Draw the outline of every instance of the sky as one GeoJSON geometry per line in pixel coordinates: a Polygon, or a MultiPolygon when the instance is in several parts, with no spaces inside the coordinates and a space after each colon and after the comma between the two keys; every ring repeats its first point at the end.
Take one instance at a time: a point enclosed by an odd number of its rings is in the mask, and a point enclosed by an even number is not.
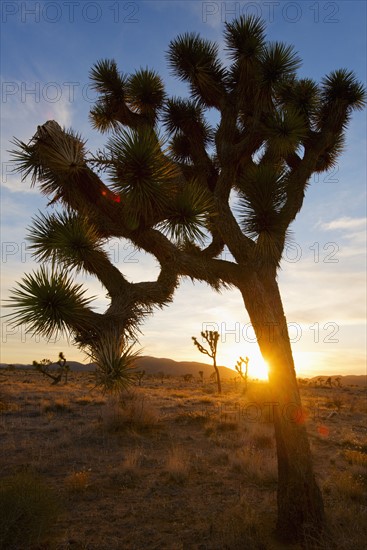
{"type": "MultiPolygon", "coordinates": [[[[90,67],[101,58],[114,58],[123,73],[131,73],[141,67],[148,67],[160,72],[170,96],[188,96],[187,86],[170,75],[165,56],[169,42],[183,32],[194,31],[219,44],[221,59],[226,60],[223,42],[223,25],[239,15],[259,15],[267,22],[267,38],[293,44],[304,62],[298,74],[319,81],[332,70],[344,67],[354,71],[360,81],[366,83],[366,2],[362,1],[270,1],[258,2],[154,1],[2,1],[1,10],[1,299],[3,304],[15,282],[36,267],[27,247],[26,235],[33,216],[40,210],[45,211],[48,200],[13,173],[8,152],[13,136],[28,142],[39,125],[51,119],[82,133],[91,152],[103,146],[107,138],[91,128],[87,115],[96,98],[88,77],[90,67]]],[[[353,114],[346,136],[346,147],[335,169],[312,178],[303,209],[292,226],[292,238],[286,249],[279,274],[279,282],[294,353],[297,375],[366,374],[366,263],[366,111],[353,114]]],[[[237,290],[217,294],[204,284],[183,280],[171,305],[155,314],[143,324],[140,345],[143,354],[180,360],[209,362],[192,344],[191,336],[199,336],[202,330],[218,330],[221,335],[218,347],[218,363],[233,368],[240,354],[249,356],[251,374],[261,376],[264,367],[249,319],[237,290]]],[[[44,358],[56,359],[61,350],[69,360],[86,361],[86,356],[62,337],[50,343],[42,338],[35,340],[21,328],[15,329],[2,317],[0,363],[27,363],[44,358]]],[[[136,252],[128,242],[111,241],[108,246],[111,259],[131,281],[152,280],[158,272],[155,258],[136,252]]],[[[107,303],[104,290],[95,279],[80,277],[90,295],[96,295],[95,309],[102,312],[107,303]]],[[[2,316],[9,312],[2,307],[2,316]]]]}

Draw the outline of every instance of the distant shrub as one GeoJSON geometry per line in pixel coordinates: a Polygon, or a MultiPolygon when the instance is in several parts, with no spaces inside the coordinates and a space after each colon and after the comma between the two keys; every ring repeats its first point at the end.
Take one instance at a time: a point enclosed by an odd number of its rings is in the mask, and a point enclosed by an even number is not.
{"type": "Polygon", "coordinates": [[[0,550],[8,549],[29,548],[33,545],[42,543],[50,536],[61,509],[58,499],[51,489],[38,477],[28,472],[23,472],[0,480],[0,550]]]}
{"type": "Polygon", "coordinates": [[[157,427],[159,423],[159,411],[152,405],[150,401],[143,396],[132,395],[121,401],[111,399],[105,406],[102,412],[102,416],[105,427],[110,432],[115,432],[122,431],[126,429],[133,429],[139,431],[149,430],[157,427]]]}
{"type": "Polygon", "coordinates": [[[65,481],[65,485],[69,491],[69,492],[74,493],[80,493],[85,491],[90,485],[90,472],[83,470],[81,471],[73,472],[66,477],[65,481]]]}
{"type": "Polygon", "coordinates": [[[188,458],[181,448],[177,447],[173,447],[170,451],[168,455],[165,468],[168,475],[169,480],[176,483],[180,484],[184,483],[187,479],[189,474],[189,463],[188,458]]]}

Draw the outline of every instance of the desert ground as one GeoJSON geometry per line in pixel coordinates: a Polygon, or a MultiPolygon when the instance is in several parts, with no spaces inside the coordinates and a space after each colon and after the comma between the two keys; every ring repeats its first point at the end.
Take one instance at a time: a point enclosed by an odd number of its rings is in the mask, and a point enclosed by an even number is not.
{"type": "MultiPolygon", "coordinates": [[[[266,383],[249,381],[247,391],[239,381],[225,380],[222,395],[218,396],[214,383],[197,379],[146,377],[120,399],[102,394],[95,387],[92,373],[71,373],[67,384],[52,385],[39,371],[3,368],[0,374],[0,505],[5,513],[0,521],[0,548],[75,550],[166,550],[298,549],[302,546],[283,546],[275,537],[277,471],[269,391],[266,383]]],[[[323,492],[330,535],[316,543],[308,536],[302,548],[339,549],[363,549],[367,538],[367,412],[366,391],[363,386],[319,387],[302,384],[300,388],[306,413],[305,418],[313,452],[316,475],[323,492]]]]}

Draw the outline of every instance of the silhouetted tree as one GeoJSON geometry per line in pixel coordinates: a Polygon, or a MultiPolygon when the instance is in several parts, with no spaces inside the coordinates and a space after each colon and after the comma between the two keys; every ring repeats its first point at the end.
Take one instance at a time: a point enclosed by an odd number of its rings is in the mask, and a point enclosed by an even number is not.
{"type": "Polygon", "coordinates": [[[248,373],[248,367],[249,359],[246,355],[246,358],[244,358],[240,357],[235,366],[236,371],[237,371],[240,376],[240,377],[244,382],[245,386],[245,390],[247,389],[248,373]],[[245,364],[245,370],[244,372],[241,365],[245,364]]]}
{"type": "Polygon", "coordinates": [[[141,386],[142,382],[143,379],[146,373],[145,370],[141,370],[143,371],[137,371],[135,372],[135,376],[138,381],[139,388],[141,386]]]}
{"type": "Polygon", "coordinates": [[[240,292],[253,325],[263,357],[269,365],[269,380],[273,401],[279,404],[274,416],[278,463],[278,531],[287,539],[301,538],[306,526],[320,532],[324,522],[323,502],[314,475],[305,424],[289,421],[283,412],[289,404],[302,409],[277,276],[290,226],[301,209],[312,175],[332,168],[343,146],[345,131],[353,110],[365,106],[365,91],[352,72],[345,69],[333,71],[319,83],[296,75],[301,62],[292,47],[279,42],[266,42],[264,22],[252,16],[241,17],[225,25],[224,42],[230,61],[225,65],[218,59],[218,46],[195,33],[183,33],[170,43],[167,55],[169,65],[175,76],[189,84],[190,98],[168,98],[158,73],[143,68],[130,75],[120,73],[114,60],[101,60],[94,65],[90,75],[99,97],[91,112],[91,122],[98,131],[111,133],[104,150],[90,155],[81,136],[50,121],[39,127],[30,142],[15,141],[14,157],[22,177],[30,176],[52,203],[61,206],[55,213],[39,213],[28,236],[36,259],[41,262],[53,259],[54,263],[24,277],[11,296],[14,324],[26,323],[37,334],[50,336],[60,329],[70,331],[81,348],[100,351],[102,335],[120,333],[118,343],[103,360],[111,363],[106,371],[128,376],[120,361],[129,337],[136,337],[136,327],[146,314],[169,303],[181,277],[204,281],[217,290],[235,286],[240,292]],[[161,267],[156,281],[131,283],[109,259],[104,244],[115,238],[127,239],[136,247],[155,256],[161,267]],[[71,270],[81,270],[97,277],[108,293],[110,304],[104,314],[93,311],[81,285],[73,282],[71,270]],[[204,117],[210,108],[219,112],[219,124],[213,128],[204,117]],[[232,259],[219,259],[226,246],[232,259]]]}
{"type": "Polygon", "coordinates": [[[63,353],[64,352],[60,352],[58,362],[57,360],[58,369],[53,371],[49,370],[52,363],[49,359],[43,359],[39,362],[33,360],[33,366],[40,372],[45,376],[52,380],[52,385],[58,384],[64,376],[64,383],[67,384],[68,379],[68,375],[70,368],[66,363],[66,359],[63,353]]]}
{"type": "Polygon", "coordinates": [[[341,376],[337,376],[334,381],[334,384],[338,387],[342,387],[341,380],[341,376]]]}
{"type": "Polygon", "coordinates": [[[221,383],[219,370],[216,362],[217,346],[219,338],[219,333],[216,331],[201,331],[201,337],[206,341],[209,346],[209,350],[205,349],[203,345],[199,343],[196,337],[192,337],[194,344],[199,350],[202,353],[207,355],[211,358],[213,362],[213,366],[215,370],[216,381],[217,383],[218,393],[221,393],[221,383]]]}

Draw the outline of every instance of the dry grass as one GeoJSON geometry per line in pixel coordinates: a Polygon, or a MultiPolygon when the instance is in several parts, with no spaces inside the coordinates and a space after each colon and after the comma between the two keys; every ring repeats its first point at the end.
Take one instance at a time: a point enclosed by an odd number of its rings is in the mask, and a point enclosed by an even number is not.
{"type": "Polygon", "coordinates": [[[178,483],[183,483],[187,480],[189,476],[190,466],[189,458],[187,454],[182,447],[173,447],[169,451],[165,466],[165,471],[167,472],[169,480],[178,483]]]}
{"type": "MultiPolygon", "coordinates": [[[[267,404],[272,399],[266,384],[250,384],[246,394],[229,382],[225,382],[223,396],[216,395],[214,386],[193,382],[189,387],[180,379],[144,379],[144,386],[135,388],[120,400],[101,396],[93,387],[94,381],[90,374],[71,373],[68,386],[50,386],[37,372],[7,371],[1,379],[0,406],[0,434],[2,441],[0,460],[0,479],[8,479],[29,468],[50,488],[59,501],[67,501],[65,513],[55,518],[55,545],[51,535],[42,540],[42,550],[138,550],[148,548],[152,550],[207,550],[256,549],[283,550],[274,537],[277,472],[273,429],[267,404]]],[[[316,542],[308,537],[304,548],[355,550],[363,547],[366,539],[367,448],[366,411],[363,392],[357,388],[340,388],[331,393],[321,389],[305,387],[302,391],[306,413],[306,424],[312,446],[317,477],[323,490],[330,531],[335,537],[316,542]]],[[[34,549],[27,543],[23,550],[34,549]]],[[[298,545],[288,550],[302,550],[298,545]]]]}
{"type": "Polygon", "coordinates": [[[146,431],[157,428],[159,423],[159,412],[145,395],[137,393],[128,395],[122,402],[119,398],[110,397],[103,406],[101,415],[104,428],[110,432],[115,432],[127,430],[146,431]]]}
{"type": "Polygon", "coordinates": [[[242,501],[226,510],[215,519],[212,530],[213,550],[265,550],[269,547],[265,543],[261,531],[258,513],[245,502],[242,501]]]}
{"type": "Polygon", "coordinates": [[[2,550],[34,547],[51,540],[55,524],[61,511],[61,507],[59,499],[55,492],[48,485],[45,480],[29,471],[23,471],[0,480],[0,549],[2,550]]]}

